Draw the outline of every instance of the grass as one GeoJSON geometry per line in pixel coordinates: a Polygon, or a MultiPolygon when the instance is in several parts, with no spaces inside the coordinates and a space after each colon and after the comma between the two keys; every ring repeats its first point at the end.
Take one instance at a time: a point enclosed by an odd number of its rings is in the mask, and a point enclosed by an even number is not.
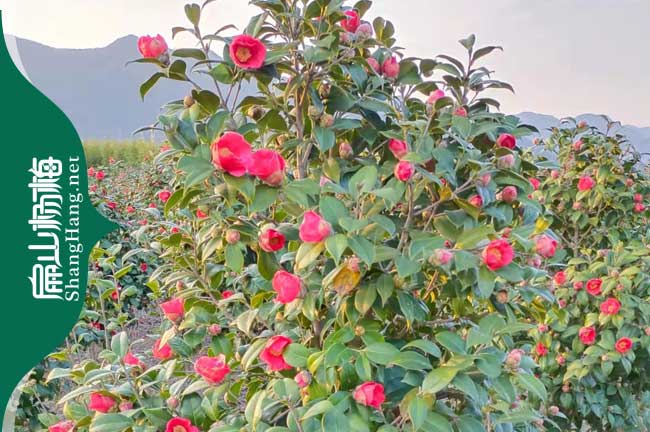
{"type": "Polygon", "coordinates": [[[120,160],[133,165],[139,164],[146,159],[150,159],[159,152],[159,144],[151,141],[139,140],[127,141],[105,140],[89,140],[84,142],[84,149],[88,166],[98,166],[107,165],[109,158],[120,160]]]}

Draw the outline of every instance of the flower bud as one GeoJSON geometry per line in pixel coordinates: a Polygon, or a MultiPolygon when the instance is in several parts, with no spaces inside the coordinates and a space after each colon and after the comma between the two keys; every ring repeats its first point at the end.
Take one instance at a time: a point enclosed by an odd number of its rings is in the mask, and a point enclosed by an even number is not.
{"type": "Polygon", "coordinates": [[[504,304],[508,302],[508,292],[504,290],[501,290],[497,292],[496,297],[497,302],[501,304],[504,304]]]}
{"type": "Polygon", "coordinates": [[[310,384],[312,380],[312,376],[309,371],[303,370],[296,375],[294,379],[294,380],[300,389],[304,388],[310,385],[310,384]]]}
{"type": "Polygon", "coordinates": [[[240,239],[240,235],[239,231],[232,229],[230,229],[226,231],[226,233],[225,238],[227,243],[233,245],[231,244],[236,244],[240,239]]]}
{"type": "Polygon", "coordinates": [[[213,336],[217,336],[217,335],[221,334],[222,330],[221,326],[218,324],[213,324],[208,327],[208,333],[213,336]]]}
{"type": "Polygon", "coordinates": [[[518,368],[524,355],[524,351],[520,349],[513,349],[507,354],[505,362],[507,366],[508,366],[514,369],[514,368],[518,368]]]}
{"type": "Polygon", "coordinates": [[[334,122],[334,117],[330,114],[325,113],[321,116],[320,121],[320,126],[324,128],[329,128],[333,126],[334,122]]]}
{"type": "Polygon", "coordinates": [[[497,166],[502,169],[508,169],[513,167],[515,163],[515,159],[514,155],[510,154],[508,154],[498,158],[497,162],[497,166]]]}
{"type": "Polygon", "coordinates": [[[249,108],[247,112],[248,117],[249,117],[256,121],[260,119],[261,119],[264,114],[264,110],[261,106],[254,105],[250,107],[249,108]]]}
{"type": "Polygon", "coordinates": [[[177,408],[179,404],[179,400],[175,397],[172,396],[167,399],[166,403],[169,409],[173,410],[177,408]]]}
{"type": "Polygon", "coordinates": [[[190,95],[188,95],[184,97],[183,103],[186,108],[189,108],[194,105],[195,102],[192,96],[190,95]]]}
{"type": "Polygon", "coordinates": [[[339,146],[339,154],[341,158],[346,159],[351,159],[354,155],[353,150],[351,146],[347,141],[343,141],[339,146]]]}

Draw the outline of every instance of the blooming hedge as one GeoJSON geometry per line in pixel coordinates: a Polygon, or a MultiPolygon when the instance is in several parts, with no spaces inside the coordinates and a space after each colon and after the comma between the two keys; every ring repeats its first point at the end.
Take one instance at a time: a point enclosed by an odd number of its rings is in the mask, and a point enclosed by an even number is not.
{"type": "MultiPolygon", "coordinates": [[[[160,234],[144,246],[162,262],[150,275],[149,284],[165,294],[160,332],[145,340],[131,341],[125,332],[117,333],[98,361],[84,361],[49,377],[73,380],[75,389],[60,399],[65,416],[49,430],[208,432],[251,431],[528,431],[560,428],[586,414],[560,395],[554,405],[558,376],[550,353],[565,352],[558,344],[572,340],[576,353],[600,336],[610,359],[629,369],[638,335],[612,314],[632,305],[632,298],[603,300],[601,316],[571,310],[571,319],[588,318],[583,330],[569,322],[569,309],[550,305],[565,300],[565,288],[549,284],[550,272],[558,283],[560,268],[568,280],[602,279],[601,293],[612,291],[602,260],[616,258],[619,267],[644,258],[643,254],[602,255],[590,261],[580,257],[583,237],[573,237],[573,227],[591,223],[589,248],[605,239],[599,218],[572,215],[553,206],[556,194],[574,194],[572,171],[562,172],[568,184],[543,179],[556,162],[542,160],[521,149],[517,139],[532,132],[515,117],[497,113],[498,101],[483,95],[485,90],[510,89],[479,62],[499,47],[477,47],[474,35],[460,41],[467,54],[465,62],[443,54],[431,59],[405,57],[396,45],[394,25],[382,18],[365,21],[371,2],[362,0],[351,7],[334,0],[253,0],[260,11],[241,33],[229,27],[205,30],[200,18],[207,3],[186,5],[187,27],[174,27],[174,35],[185,32],[197,37],[197,48],[170,49],[161,36],[140,38],[141,62],[159,68],[140,89],[142,97],[162,78],[191,83],[192,93],[166,105],[153,128],[164,133],[168,143],[155,162],[174,177],[154,194],[162,209],[155,219],[160,234]],[[243,97],[239,93],[246,82],[255,82],[257,94],[243,97]],[[217,44],[224,44],[221,58],[211,51],[217,44]],[[144,343],[152,349],[144,354],[133,350],[144,343]],[[601,334],[596,325],[612,327],[601,334]]],[[[584,172],[576,186],[578,199],[596,206],[609,200],[591,201],[600,176],[584,172]]],[[[570,354],[564,359],[569,381],[584,379],[583,369],[567,369],[577,361],[570,354]]],[[[595,305],[595,300],[580,293],[570,308],[595,305]]],[[[578,158],[571,169],[584,171],[584,163],[578,158]]]]}

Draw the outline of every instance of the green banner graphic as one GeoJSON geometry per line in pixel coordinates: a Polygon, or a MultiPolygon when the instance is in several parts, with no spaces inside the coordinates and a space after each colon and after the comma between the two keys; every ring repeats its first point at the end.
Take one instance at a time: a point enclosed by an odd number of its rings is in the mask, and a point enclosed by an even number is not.
{"type": "Polygon", "coordinates": [[[86,163],[81,142],[72,124],[59,108],[30,84],[14,65],[5,44],[4,38],[0,38],[0,79],[3,97],[2,127],[4,131],[5,163],[0,173],[3,183],[4,207],[3,217],[5,253],[3,301],[5,307],[0,319],[3,331],[3,366],[0,375],[0,399],[5,407],[14,389],[29,370],[60,344],[78,319],[85,298],[88,273],[88,256],[93,244],[113,228],[112,224],[98,213],[91,204],[87,191],[86,163]]]}

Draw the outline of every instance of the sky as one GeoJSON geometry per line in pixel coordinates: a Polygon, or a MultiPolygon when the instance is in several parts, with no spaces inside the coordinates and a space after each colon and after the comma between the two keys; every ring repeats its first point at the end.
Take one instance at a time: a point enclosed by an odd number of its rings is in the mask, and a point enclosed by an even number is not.
{"type": "MultiPolygon", "coordinates": [[[[375,0],[367,18],[382,16],[395,23],[397,41],[406,55],[431,58],[438,54],[462,55],[462,48],[456,41],[472,33],[477,35],[479,45],[501,45],[505,52],[492,55],[486,65],[496,71],[495,77],[511,83],[517,92],[513,96],[505,92],[499,95],[503,111],[511,113],[530,111],[558,116],[575,115],[585,113],[608,114],[616,120],[643,127],[650,127],[650,58],[647,47],[650,36],[650,0],[375,0]]],[[[171,40],[171,27],[185,24],[182,0],[6,0],[0,0],[5,32],[56,47],[73,48],[102,47],[127,34],[160,34],[171,40]]],[[[206,8],[204,27],[213,30],[231,23],[243,28],[256,9],[245,0],[217,0],[206,8]]],[[[188,40],[178,39],[170,45],[185,46],[188,40]]]]}

